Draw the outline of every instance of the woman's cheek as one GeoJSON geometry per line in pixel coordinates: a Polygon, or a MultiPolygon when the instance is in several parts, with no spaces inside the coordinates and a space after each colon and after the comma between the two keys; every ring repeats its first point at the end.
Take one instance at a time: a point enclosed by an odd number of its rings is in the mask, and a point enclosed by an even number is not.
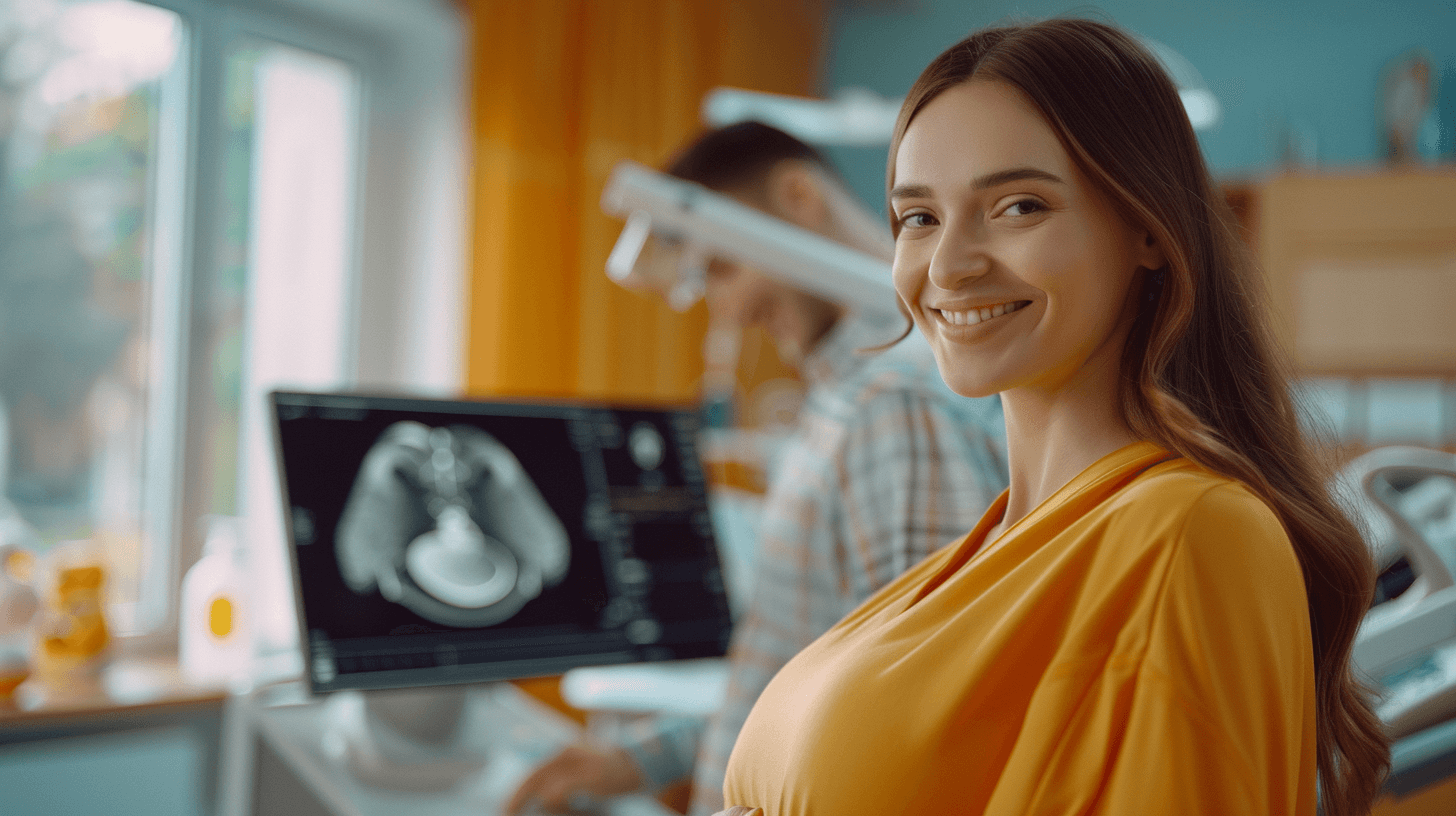
{"type": "Polygon", "coordinates": [[[917,274],[916,269],[912,260],[903,256],[903,252],[898,249],[892,267],[892,282],[894,289],[907,306],[911,307],[912,313],[919,314],[917,302],[920,290],[923,284],[923,276],[917,274]]]}

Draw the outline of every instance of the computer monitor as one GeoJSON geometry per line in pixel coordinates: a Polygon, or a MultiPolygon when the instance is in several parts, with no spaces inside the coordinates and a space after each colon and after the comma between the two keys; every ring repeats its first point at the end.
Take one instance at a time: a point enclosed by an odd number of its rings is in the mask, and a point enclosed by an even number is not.
{"type": "Polygon", "coordinates": [[[709,515],[706,482],[696,451],[697,418],[693,412],[604,405],[449,401],[360,395],[277,392],[271,394],[286,521],[309,681],[316,692],[459,683],[547,675],[582,666],[724,655],[732,623],[709,515]]]}

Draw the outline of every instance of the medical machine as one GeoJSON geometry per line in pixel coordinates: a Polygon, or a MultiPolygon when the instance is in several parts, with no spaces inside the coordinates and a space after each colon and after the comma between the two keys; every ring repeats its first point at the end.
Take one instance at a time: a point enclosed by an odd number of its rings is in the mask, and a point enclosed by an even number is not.
{"type": "Polygon", "coordinates": [[[721,656],[729,643],[730,615],[707,503],[707,488],[696,450],[697,417],[691,412],[631,407],[557,403],[486,403],[275,391],[271,397],[308,679],[314,692],[434,685],[556,674],[576,666],[721,656]]]}
{"type": "MultiPolygon", "coordinates": [[[[826,145],[878,146],[891,141],[903,99],[885,97],[866,88],[852,87],[837,89],[828,100],[764,92],[732,87],[717,87],[704,96],[700,116],[707,125],[720,127],[746,121],[756,121],[773,126],[811,144],[826,145]]],[[[1211,129],[1221,121],[1221,105],[1190,61],[1162,42],[1140,37],[1140,41],[1163,65],[1174,82],[1192,126],[1199,131],[1211,129]]]]}
{"type": "Polygon", "coordinates": [[[1377,566],[1385,571],[1404,558],[1414,573],[1414,581],[1396,597],[1369,610],[1354,646],[1354,662],[1369,678],[1378,682],[1382,693],[1376,709],[1392,736],[1401,737],[1456,716],[1456,561],[1456,454],[1414,447],[1389,447],[1373,450],[1353,460],[1338,477],[1336,491],[1363,525],[1377,566]]]}
{"type": "Polygon", "coordinates": [[[703,295],[707,265],[713,257],[727,258],[757,269],[788,284],[840,304],[865,317],[892,325],[902,325],[890,274],[889,259],[894,251],[885,226],[874,222],[837,182],[823,184],[833,216],[861,239],[854,247],[803,229],[703,187],[625,160],[616,166],[602,194],[602,211],[628,221],[607,261],[607,274],[621,284],[661,290],[675,308],[686,309],[703,295]]]}
{"type": "Polygon", "coordinates": [[[902,98],[888,98],[866,88],[852,87],[838,89],[828,100],[764,92],[732,87],[718,87],[706,94],[701,107],[701,118],[709,126],[720,127],[746,121],[755,121],[775,127],[810,144],[879,147],[889,143],[903,102],[902,98]]]}

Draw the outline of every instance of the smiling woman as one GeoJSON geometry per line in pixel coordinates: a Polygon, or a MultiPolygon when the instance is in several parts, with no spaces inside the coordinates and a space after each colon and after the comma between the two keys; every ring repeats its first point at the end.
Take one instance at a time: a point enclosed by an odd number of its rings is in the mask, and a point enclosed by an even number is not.
{"type": "MultiPolygon", "coordinates": [[[[1145,231],[1133,228],[1075,164],[1049,126],[1018,90],[1000,83],[974,82],[952,87],[926,106],[906,133],[896,159],[896,185],[890,201],[898,235],[895,269],[896,288],[934,349],[948,383],[960,393],[983,395],[1021,387],[1050,395],[1067,390],[1073,380],[1089,386],[1113,369],[1138,303],[1128,296],[1134,277],[1163,265],[1162,254],[1145,231]]],[[[1079,426],[1086,422],[1085,405],[1075,407],[1079,426]]],[[[1112,406],[1111,394],[1101,394],[1098,400],[1112,406]]]]}
{"type": "Polygon", "coordinates": [[[902,108],[890,154],[889,195],[896,249],[893,279],[903,308],[930,342],[947,384],[967,397],[1000,392],[1006,415],[1012,484],[971,532],[882,590],[784,667],[760,698],[735,747],[724,792],[730,804],[763,808],[767,814],[1044,813],[1314,814],[1350,815],[1367,810],[1387,763],[1387,745],[1350,670],[1351,641],[1372,593],[1372,567],[1354,528],[1324,494],[1322,468],[1298,425],[1283,366],[1267,337],[1255,270],[1240,253],[1172,81],[1135,39],[1099,22],[1058,20],[979,32],[944,52],[921,75],[902,108]]]}

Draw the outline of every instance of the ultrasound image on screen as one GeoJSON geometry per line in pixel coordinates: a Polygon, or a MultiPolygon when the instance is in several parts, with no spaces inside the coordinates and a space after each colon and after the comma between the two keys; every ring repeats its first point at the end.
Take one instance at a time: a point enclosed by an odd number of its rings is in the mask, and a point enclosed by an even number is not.
{"type": "Polygon", "coordinates": [[[488,433],[464,425],[431,428],[415,421],[402,421],[389,426],[366,455],[343,511],[335,542],[340,570],[348,586],[360,595],[375,592],[433,622],[460,627],[488,626],[509,619],[546,587],[558,584],[567,572],[571,552],[567,532],[512,452],[488,433]]]}
{"type": "Polygon", "coordinates": [[[275,393],[273,397],[280,464],[310,676],[314,689],[372,688],[472,681],[557,673],[572,666],[721,655],[726,648],[730,622],[694,439],[697,424],[691,413],[591,406],[494,404],[337,395],[275,393]]]}

